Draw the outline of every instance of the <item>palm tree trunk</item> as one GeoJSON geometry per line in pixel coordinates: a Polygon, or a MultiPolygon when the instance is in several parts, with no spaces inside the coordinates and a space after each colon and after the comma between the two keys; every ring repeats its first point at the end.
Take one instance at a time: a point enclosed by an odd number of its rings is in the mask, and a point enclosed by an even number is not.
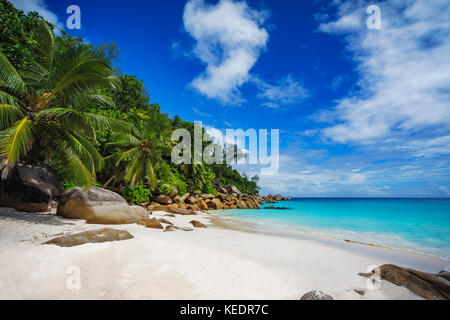
{"type": "Polygon", "coordinates": [[[106,188],[116,176],[117,175],[113,175],[112,177],[108,179],[104,185],[103,184],[102,188],[106,188]]]}

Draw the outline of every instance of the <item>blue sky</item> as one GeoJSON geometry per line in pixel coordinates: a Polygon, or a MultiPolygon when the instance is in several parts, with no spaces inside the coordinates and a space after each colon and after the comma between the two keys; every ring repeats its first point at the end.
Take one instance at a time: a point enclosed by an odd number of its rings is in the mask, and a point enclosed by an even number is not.
{"type": "MultiPolygon", "coordinates": [[[[27,11],[35,10],[63,30],[68,15],[65,8],[76,3],[81,9],[81,30],[69,30],[71,34],[81,37],[94,44],[115,41],[121,51],[117,65],[123,72],[136,75],[143,80],[152,100],[160,104],[164,112],[220,130],[228,128],[280,129],[280,169],[278,175],[261,177],[262,193],[281,192],[295,196],[450,197],[450,49],[450,0],[358,1],[230,1],[185,0],[153,1],[13,0],[16,6],[27,11]],[[381,30],[371,30],[366,26],[367,6],[377,4],[381,11],[381,30]]],[[[252,175],[259,172],[259,166],[244,165],[235,167],[252,175]]]]}

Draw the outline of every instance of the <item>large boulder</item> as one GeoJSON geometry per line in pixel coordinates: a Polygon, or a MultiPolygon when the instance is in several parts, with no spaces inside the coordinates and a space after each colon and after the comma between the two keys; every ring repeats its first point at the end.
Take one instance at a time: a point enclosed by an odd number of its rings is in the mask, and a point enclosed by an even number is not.
{"type": "Polygon", "coordinates": [[[236,186],[232,185],[228,185],[227,188],[229,194],[233,194],[233,193],[237,195],[239,197],[243,196],[242,195],[242,193],[240,191],[236,186]]]}
{"type": "Polygon", "coordinates": [[[174,197],[178,195],[178,190],[175,186],[171,192],[170,192],[168,196],[172,199],[174,199],[174,197]]]}
{"type": "Polygon", "coordinates": [[[45,212],[56,210],[58,196],[64,192],[64,188],[55,175],[46,166],[36,165],[28,165],[19,163],[14,168],[6,180],[0,181],[0,206],[5,207],[11,207],[19,211],[32,212],[45,212]]]}
{"type": "Polygon", "coordinates": [[[188,193],[184,194],[184,195],[180,197],[181,201],[184,202],[187,200],[190,195],[190,193],[188,193]]]}
{"type": "Polygon", "coordinates": [[[157,202],[164,205],[172,204],[172,200],[169,196],[165,195],[160,195],[154,200],[157,202]]]}
{"type": "Polygon", "coordinates": [[[196,202],[195,198],[193,196],[190,196],[184,201],[188,204],[195,204],[196,202]]]}
{"type": "Polygon", "coordinates": [[[211,200],[215,198],[215,196],[211,194],[202,194],[201,197],[202,198],[205,200],[211,200]]]}
{"type": "Polygon", "coordinates": [[[76,246],[88,243],[98,243],[114,241],[118,241],[131,239],[134,237],[127,231],[123,230],[119,230],[108,228],[93,230],[70,235],[61,236],[48,241],[43,244],[53,244],[62,247],[69,247],[76,246]]]}
{"type": "Polygon", "coordinates": [[[371,277],[374,273],[378,273],[381,278],[399,286],[404,286],[425,299],[434,300],[450,300],[450,282],[439,274],[435,274],[427,273],[409,268],[405,268],[390,264],[386,264],[368,273],[359,273],[360,276],[371,277]]]}
{"type": "Polygon", "coordinates": [[[108,190],[96,187],[91,187],[87,192],[77,187],[69,190],[61,195],[57,209],[57,214],[66,218],[79,219],[85,219],[87,223],[100,224],[130,224],[138,222],[140,219],[148,217],[148,212],[144,209],[140,207],[130,207],[127,203],[119,194],[108,190]]]}

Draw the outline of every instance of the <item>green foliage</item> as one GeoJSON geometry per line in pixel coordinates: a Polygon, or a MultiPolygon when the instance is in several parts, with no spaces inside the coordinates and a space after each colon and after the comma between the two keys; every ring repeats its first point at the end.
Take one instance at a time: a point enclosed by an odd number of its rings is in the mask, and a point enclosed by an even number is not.
{"type": "Polygon", "coordinates": [[[167,195],[173,190],[173,186],[171,184],[162,182],[164,183],[159,184],[157,189],[158,193],[162,194],[167,195]]]}
{"type": "Polygon", "coordinates": [[[204,193],[209,194],[215,195],[215,196],[219,194],[218,191],[213,188],[211,183],[207,183],[209,184],[206,184],[203,190],[204,193]]]}
{"type": "Polygon", "coordinates": [[[171,180],[172,184],[177,188],[178,192],[179,195],[181,196],[187,193],[188,191],[188,186],[185,180],[185,177],[177,171],[175,169],[175,171],[171,180]]]}
{"type": "Polygon", "coordinates": [[[66,191],[67,190],[71,189],[78,186],[77,185],[77,184],[73,182],[68,179],[64,179],[63,178],[62,183],[66,191]]]}
{"type": "Polygon", "coordinates": [[[127,202],[136,203],[136,204],[141,203],[148,202],[152,194],[149,188],[147,188],[143,185],[139,183],[132,186],[134,187],[126,186],[123,191],[122,195],[127,202]]]}
{"type": "Polygon", "coordinates": [[[36,49],[38,44],[36,40],[36,31],[39,25],[43,20],[40,16],[33,12],[31,12],[26,16],[23,11],[17,9],[10,3],[6,0],[0,0],[0,50],[16,69],[23,69],[33,64],[36,59],[37,54],[36,49]]]}
{"type": "MultiPolygon", "coordinates": [[[[173,143],[169,140],[173,129],[186,128],[193,137],[194,125],[176,116],[170,119],[162,113],[159,104],[151,100],[142,80],[133,75],[123,74],[112,66],[112,62],[117,58],[119,51],[114,43],[93,46],[61,30],[61,36],[55,36],[52,31],[54,27],[36,13],[25,14],[14,8],[7,0],[0,0],[0,93],[0,157],[7,157],[6,176],[17,161],[35,162],[42,161],[50,165],[56,172],[67,189],[76,185],[85,187],[104,185],[123,192],[129,202],[141,202],[141,197],[152,196],[149,189],[168,194],[175,186],[181,195],[190,192],[218,193],[212,187],[214,179],[218,178],[222,185],[234,184],[244,193],[258,194],[258,176],[249,179],[226,165],[187,164],[177,165],[171,163],[170,156],[173,143]]],[[[237,158],[238,151],[234,146],[237,158]]]]}

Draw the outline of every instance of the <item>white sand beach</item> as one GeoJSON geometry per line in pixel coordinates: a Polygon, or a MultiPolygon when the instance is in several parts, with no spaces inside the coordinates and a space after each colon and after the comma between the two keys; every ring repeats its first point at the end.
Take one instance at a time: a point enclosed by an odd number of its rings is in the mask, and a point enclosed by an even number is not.
{"type": "MultiPolygon", "coordinates": [[[[102,225],[85,224],[83,220],[69,220],[50,214],[21,213],[9,208],[0,208],[0,299],[298,299],[305,293],[314,289],[323,291],[338,299],[421,299],[405,288],[381,280],[381,289],[368,290],[365,278],[358,276],[358,272],[366,272],[369,266],[392,263],[429,272],[438,272],[446,267],[449,262],[437,258],[400,250],[370,246],[329,239],[287,237],[235,230],[228,222],[208,213],[200,213],[196,216],[164,217],[180,227],[192,227],[188,221],[197,220],[207,225],[206,229],[196,228],[192,231],[181,231],[164,232],[160,229],[150,229],[136,224],[107,226],[115,229],[126,230],[133,235],[134,239],[113,242],[93,243],[72,247],[63,247],[41,244],[57,236],[106,227],[102,225]],[[74,276],[73,270],[80,270],[80,289],[67,284],[74,276]],[[356,294],[355,289],[365,289],[365,295],[356,294]]],[[[153,212],[152,216],[163,217],[166,212],[153,212]]]]}

